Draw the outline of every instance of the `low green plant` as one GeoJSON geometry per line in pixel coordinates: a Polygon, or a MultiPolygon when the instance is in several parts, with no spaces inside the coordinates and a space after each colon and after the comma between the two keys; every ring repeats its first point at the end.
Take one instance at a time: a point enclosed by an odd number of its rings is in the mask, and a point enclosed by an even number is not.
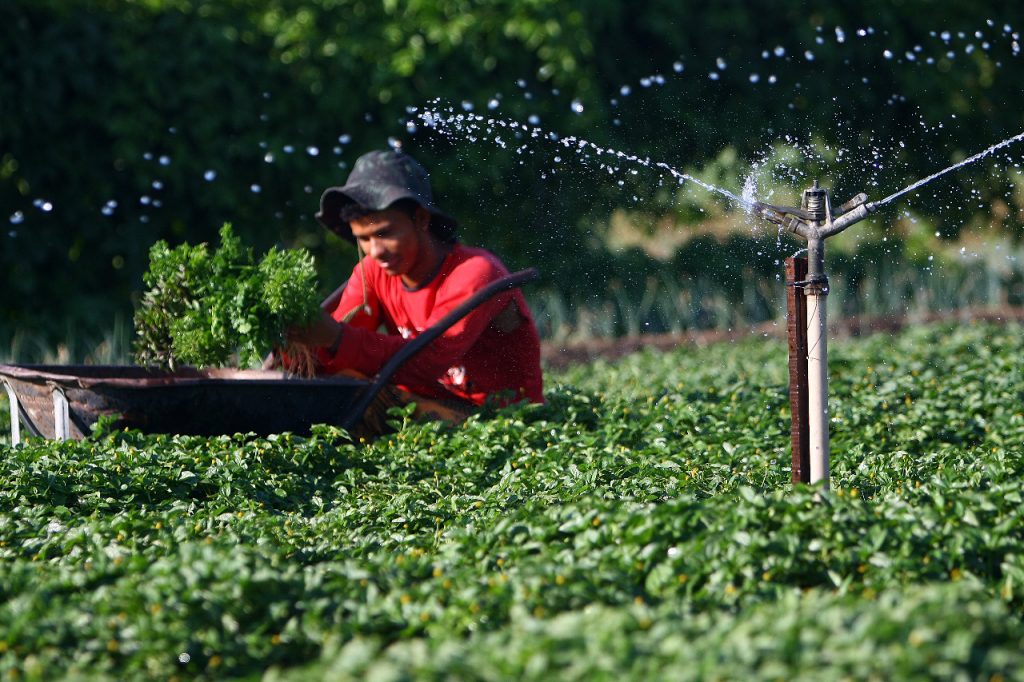
{"type": "Polygon", "coordinates": [[[150,266],[143,279],[147,288],[135,313],[135,359],[140,364],[172,368],[184,364],[200,366],[254,366],[271,349],[284,345],[286,329],[311,323],[319,312],[316,273],[312,256],[303,249],[281,250],[273,246],[257,263],[250,248],[243,246],[228,223],[220,229],[220,246],[212,251],[205,242],[194,246],[185,243],[173,248],[161,239],[150,249],[150,266]]]}
{"type": "Polygon", "coordinates": [[[118,432],[62,443],[29,439],[19,447],[0,446],[0,677],[7,679],[751,679],[1015,679],[1024,667],[1024,410],[1024,335],[1018,325],[929,326],[830,346],[831,490],[790,484],[786,345],[764,337],[663,354],[650,352],[548,375],[547,403],[503,408],[453,427],[394,416],[400,429],[386,439],[359,445],[338,428],[315,426],[310,437],[233,435],[208,438],[118,432]]]}

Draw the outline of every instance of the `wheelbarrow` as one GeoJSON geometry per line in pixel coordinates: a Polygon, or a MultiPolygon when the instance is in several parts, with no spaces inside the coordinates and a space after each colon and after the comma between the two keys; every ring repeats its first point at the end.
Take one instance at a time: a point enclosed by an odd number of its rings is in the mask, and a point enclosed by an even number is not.
{"type": "Polygon", "coordinates": [[[307,433],[313,424],[328,424],[350,429],[357,424],[373,399],[405,362],[484,302],[498,294],[538,279],[538,271],[532,267],[492,282],[411,341],[391,357],[372,381],[343,377],[299,378],[282,371],[181,368],[172,372],[137,366],[66,365],[0,365],[0,377],[10,402],[12,446],[20,443],[22,422],[31,436],[62,440],[84,438],[92,432],[92,426],[103,417],[109,419],[113,428],[131,428],[150,433],[205,435],[252,433],[263,435],[282,432],[307,433]]]}

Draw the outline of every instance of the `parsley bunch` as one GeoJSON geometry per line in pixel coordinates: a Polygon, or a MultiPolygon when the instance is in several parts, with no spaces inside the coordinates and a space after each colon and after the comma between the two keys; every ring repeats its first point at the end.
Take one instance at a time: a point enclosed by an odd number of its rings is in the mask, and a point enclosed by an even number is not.
{"type": "Polygon", "coordinates": [[[305,250],[281,250],[273,246],[257,263],[250,248],[244,247],[228,223],[220,229],[220,246],[212,251],[205,243],[193,246],[186,243],[171,249],[162,239],[151,247],[149,269],[143,277],[146,290],[135,313],[135,361],[141,365],[155,365],[172,369],[179,365],[210,366],[256,366],[267,352],[284,344],[284,331],[290,327],[310,325],[319,313],[316,273],[312,256],[305,250]]]}

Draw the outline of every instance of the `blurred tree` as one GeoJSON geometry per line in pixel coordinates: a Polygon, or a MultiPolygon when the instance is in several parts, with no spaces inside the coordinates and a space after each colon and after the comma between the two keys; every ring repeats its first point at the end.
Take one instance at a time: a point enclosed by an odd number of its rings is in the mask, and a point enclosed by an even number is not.
{"type": "MultiPolygon", "coordinates": [[[[509,133],[504,146],[426,129],[414,114],[432,105],[520,122],[689,170],[735,191],[759,159],[771,164],[799,145],[804,155],[764,181],[784,193],[825,171],[836,195],[888,192],[1021,130],[1019,35],[1000,17],[1006,9],[992,0],[961,6],[929,0],[879,0],[809,9],[797,1],[715,3],[534,0],[7,0],[0,10],[0,215],[9,222],[0,237],[1,337],[19,328],[60,335],[70,322],[105,330],[116,313],[130,314],[131,294],[139,289],[149,245],[158,240],[211,240],[225,220],[258,249],[276,243],[307,245],[319,258],[325,289],[333,286],[354,256],[345,244],[321,231],[312,220],[321,190],[343,181],[357,154],[389,144],[402,145],[431,168],[439,203],[462,220],[464,240],[493,247],[514,266],[534,262],[561,288],[569,291],[583,281],[608,282],[603,226],[617,207],[686,224],[722,216],[717,199],[621,161],[578,160],[576,152],[523,132],[509,133]]],[[[915,198],[915,209],[952,237],[975,211],[994,201],[1013,206],[1012,179],[978,164],[915,198]]],[[[1016,211],[1004,223],[1012,230],[1021,225],[1016,211]]]]}

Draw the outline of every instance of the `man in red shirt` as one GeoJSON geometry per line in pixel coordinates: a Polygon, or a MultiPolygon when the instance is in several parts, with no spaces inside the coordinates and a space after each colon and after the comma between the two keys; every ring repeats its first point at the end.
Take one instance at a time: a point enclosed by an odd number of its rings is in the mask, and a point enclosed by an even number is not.
{"type": "MultiPolygon", "coordinates": [[[[423,167],[407,154],[391,150],[370,152],[357,160],[345,186],[326,189],[316,218],[328,229],[357,245],[361,257],[347,283],[328,299],[323,320],[299,334],[303,342],[315,347],[321,374],[350,373],[372,376],[410,339],[421,333],[486,285],[509,274],[499,259],[486,250],[462,245],[456,238],[457,222],[434,205],[429,178],[423,167]]],[[[540,345],[537,329],[522,293],[517,289],[497,295],[475,309],[403,365],[394,375],[394,382],[417,400],[453,401],[467,407],[479,406],[492,396],[506,403],[524,400],[543,403],[540,345]]]]}

